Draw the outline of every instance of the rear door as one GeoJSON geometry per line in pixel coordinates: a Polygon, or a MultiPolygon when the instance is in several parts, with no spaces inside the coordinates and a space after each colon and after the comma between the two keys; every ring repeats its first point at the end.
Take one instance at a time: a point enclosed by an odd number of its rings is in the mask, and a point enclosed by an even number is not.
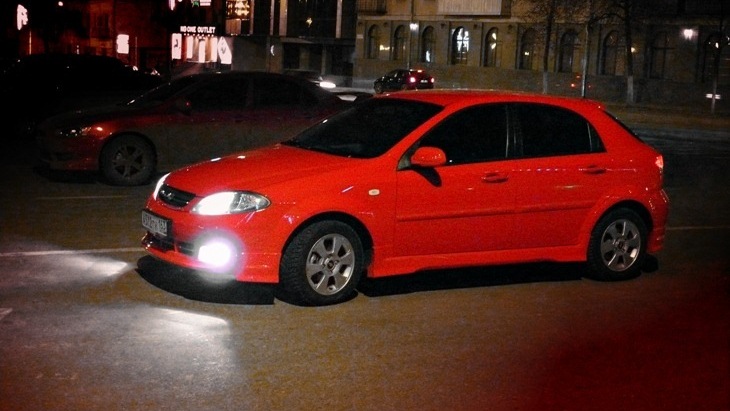
{"type": "Polygon", "coordinates": [[[318,87],[314,85],[278,76],[264,76],[254,76],[252,84],[252,99],[250,108],[236,120],[246,124],[249,130],[249,136],[246,144],[252,146],[266,145],[286,140],[296,135],[325,116],[332,108],[327,101],[322,100],[307,86],[318,87]]]}
{"type": "Polygon", "coordinates": [[[536,104],[519,103],[511,106],[511,112],[514,116],[517,141],[511,181],[516,186],[516,224],[520,228],[514,239],[514,248],[551,247],[577,244],[579,229],[593,207],[610,187],[616,184],[619,174],[612,170],[612,160],[606,152],[596,131],[585,118],[574,112],[560,107],[536,104]]]}
{"type": "Polygon", "coordinates": [[[250,126],[238,120],[250,107],[250,77],[242,75],[232,76],[222,75],[204,84],[185,96],[186,102],[189,106],[187,111],[175,113],[166,124],[161,125],[165,130],[160,132],[167,136],[169,153],[174,164],[186,164],[196,161],[217,157],[246,148],[246,143],[251,132],[250,126]]]}

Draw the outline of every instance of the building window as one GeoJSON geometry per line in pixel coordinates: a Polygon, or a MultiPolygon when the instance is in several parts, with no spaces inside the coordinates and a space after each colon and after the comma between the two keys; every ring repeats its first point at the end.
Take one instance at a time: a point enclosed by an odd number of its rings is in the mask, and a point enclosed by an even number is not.
{"type": "Polygon", "coordinates": [[[723,36],[721,33],[717,32],[708,36],[707,40],[704,42],[702,76],[702,82],[712,81],[715,76],[715,59],[719,57],[719,63],[717,75],[717,79],[718,85],[726,85],[730,84],[730,36],[723,36]]]}
{"type": "Polygon", "coordinates": [[[527,29],[523,34],[521,38],[519,59],[518,66],[519,69],[528,70],[533,70],[533,63],[535,55],[536,37],[536,33],[534,29],[527,29]]]}
{"type": "Polygon", "coordinates": [[[458,27],[454,32],[452,36],[452,53],[451,64],[456,65],[466,65],[468,61],[469,43],[469,32],[462,27],[458,27]]]}
{"type": "Polygon", "coordinates": [[[651,44],[650,55],[650,62],[649,77],[655,79],[663,79],[665,75],[665,68],[667,56],[669,49],[668,37],[666,32],[660,32],[655,35],[651,44]]]}
{"type": "Polygon", "coordinates": [[[602,57],[600,69],[600,74],[605,75],[616,75],[617,73],[619,36],[617,31],[612,31],[603,39],[602,50],[602,57]]]}
{"type": "Polygon", "coordinates": [[[378,59],[379,56],[380,40],[379,26],[374,25],[369,28],[367,39],[367,48],[366,53],[368,59],[378,59]]]}
{"type": "Polygon", "coordinates": [[[424,30],[422,34],[422,44],[420,56],[420,61],[424,63],[434,63],[434,54],[435,46],[436,42],[434,28],[431,26],[427,26],[424,30]]]}
{"type": "Polygon", "coordinates": [[[404,59],[406,55],[406,30],[405,26],[401,25],[396,28],[394,35],[393,42],[393,59],[399,61],[404,59]]]}
{"type": "Polygon", "coordinates": [[[93,24],[90,31],[92,37],[97,37],[102,39],[106,39],[111,38],[110,19],[110,14],[99,14],[93,17],[93,24]]]}
{"type": "Polygon", "coordinates": [[[489,67],[498,67],[499,63],[500,47],[501,43],[498,36],[498,28],[493,28],[487,32],[484,44],[487,46],[484,53],[484,58],[483,65],[489,67]]]}
{"type": "Polygon", "coordinates": [[[382,14],[387,13],[386,0],[357,0],[357,11],[363,13],[371,13],[382,14]]]}
{"type": "Polygon", "coordinates": [[[575,47],[577,40],[577,32],[570,30],[563,34],[561,39],[559,48],[558,67],[558,72],[573,72],[573,66],[575,47]]]}

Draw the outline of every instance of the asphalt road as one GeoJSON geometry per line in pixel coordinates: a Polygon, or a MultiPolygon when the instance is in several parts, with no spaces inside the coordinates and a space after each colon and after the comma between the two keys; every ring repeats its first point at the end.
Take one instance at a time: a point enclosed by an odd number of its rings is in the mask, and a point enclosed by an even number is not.
{"type": "Polygon", "coordinates": [[[442,271],[364,283],[356,299],[334,307],[300,308],[274,299],[270,289],[217,281],[210,277],[167,267],[147,257],[140,247],[140,210],[152,186],[125,188],[102,185],[92,176],[65,176],[44,174],[32,168],[29,153],[6,154],[0,172],[0,411],[41,410],[571,410],[730,410],[730,200],[729,141],[712,139],[689,140],[647,136],[667,157],[667,189],[672,200],[667,245],[658,256],[658,269],[628,282],[602,283],[581,278],[581,266],[539,264],[442,271]]]}

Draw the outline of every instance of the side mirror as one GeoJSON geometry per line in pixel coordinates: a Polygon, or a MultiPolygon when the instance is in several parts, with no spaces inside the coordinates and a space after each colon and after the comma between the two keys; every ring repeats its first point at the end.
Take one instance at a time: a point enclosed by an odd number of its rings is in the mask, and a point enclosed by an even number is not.
{"type": "Polygon", "coordinates": [[[188,115],[190,114],[192,110],[192,106],[190,101],[186,99],[182,98],[179,98],[174,101],[174,108],[178,111],[184,114],[188,115]]]}
{"type": "Polygon", "coordinates": [[[411,157],[411,164],[415,166],[431,168],[443,165],[447,162],[446,154],[440,148],[425,146],[417,149],[411,157]]]}

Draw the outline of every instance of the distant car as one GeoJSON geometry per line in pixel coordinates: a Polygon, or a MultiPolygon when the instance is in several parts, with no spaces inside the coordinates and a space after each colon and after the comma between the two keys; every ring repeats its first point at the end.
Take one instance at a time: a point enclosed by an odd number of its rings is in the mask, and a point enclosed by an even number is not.
{"type": "Polygon", "coordinates": [[[327,89],[331,89],[336,87],[335,83],[330,81],[326,81],[319,72],[313,70],[293,69],[288,69],[283,71],[283,74],[302,78],[312,82],[322,87],[327,89]]]}
{"type": "Polygon", "coordinates": [[[397,69],[389,72],[385,75],[379,78],[374,81],[374,90],[377,95],[387,91],[391,91],[423,89],[430,89],[434,88],[435,79],[424,70],[416,69],[397,69]]]}
{"type": "Polygon", "coordinates": [[[349,104],[331,93],[305,80],[280,74],[260,72],[234,72],[196,74],[179,78],[152,90],[122,105],[115,105],[61,114],[47,119],[38,125],[37,138],[41,161],[52,170],[100,171],[105,181],[114,185],[137,185],[147,183],[156,173],[194,162],[221,156],[227,153],[274,143],[289,138],[326,116],[349,104]]]}
{"type": "Polygon", "coordinates": [[[352,297],[361,278],[399,275],[432,269],[542,261],[561,262],[585,262],[585,275],[602,280],[626,280],[640,275],[646,256],[663,248],[669,204],[663,188],[663,156],[641,140],[594,101],[537,95],[458,90],[432,90],[378,95],[351,106],[285,142],[178,169],[159,180],[142,213],[142,225],[147,231],[142,244],[152,256],[172,264],[246,282],[278,283],[278,295],[297,305],[322,305],[340,303],[352,297]]]}
{"type": "Polygon", "coordinates": [[[29,134],[37,123],[44,118],[61,112],[125,101],[165,82],[161,76],[144,73],[124,64],[120,59],[106,56],[49,53],[28,55],[15,61],[5,69],[0,79],[0,88],[6,101],[13,102],[4,110],[15,123],[16,132],[29,134]]]}

